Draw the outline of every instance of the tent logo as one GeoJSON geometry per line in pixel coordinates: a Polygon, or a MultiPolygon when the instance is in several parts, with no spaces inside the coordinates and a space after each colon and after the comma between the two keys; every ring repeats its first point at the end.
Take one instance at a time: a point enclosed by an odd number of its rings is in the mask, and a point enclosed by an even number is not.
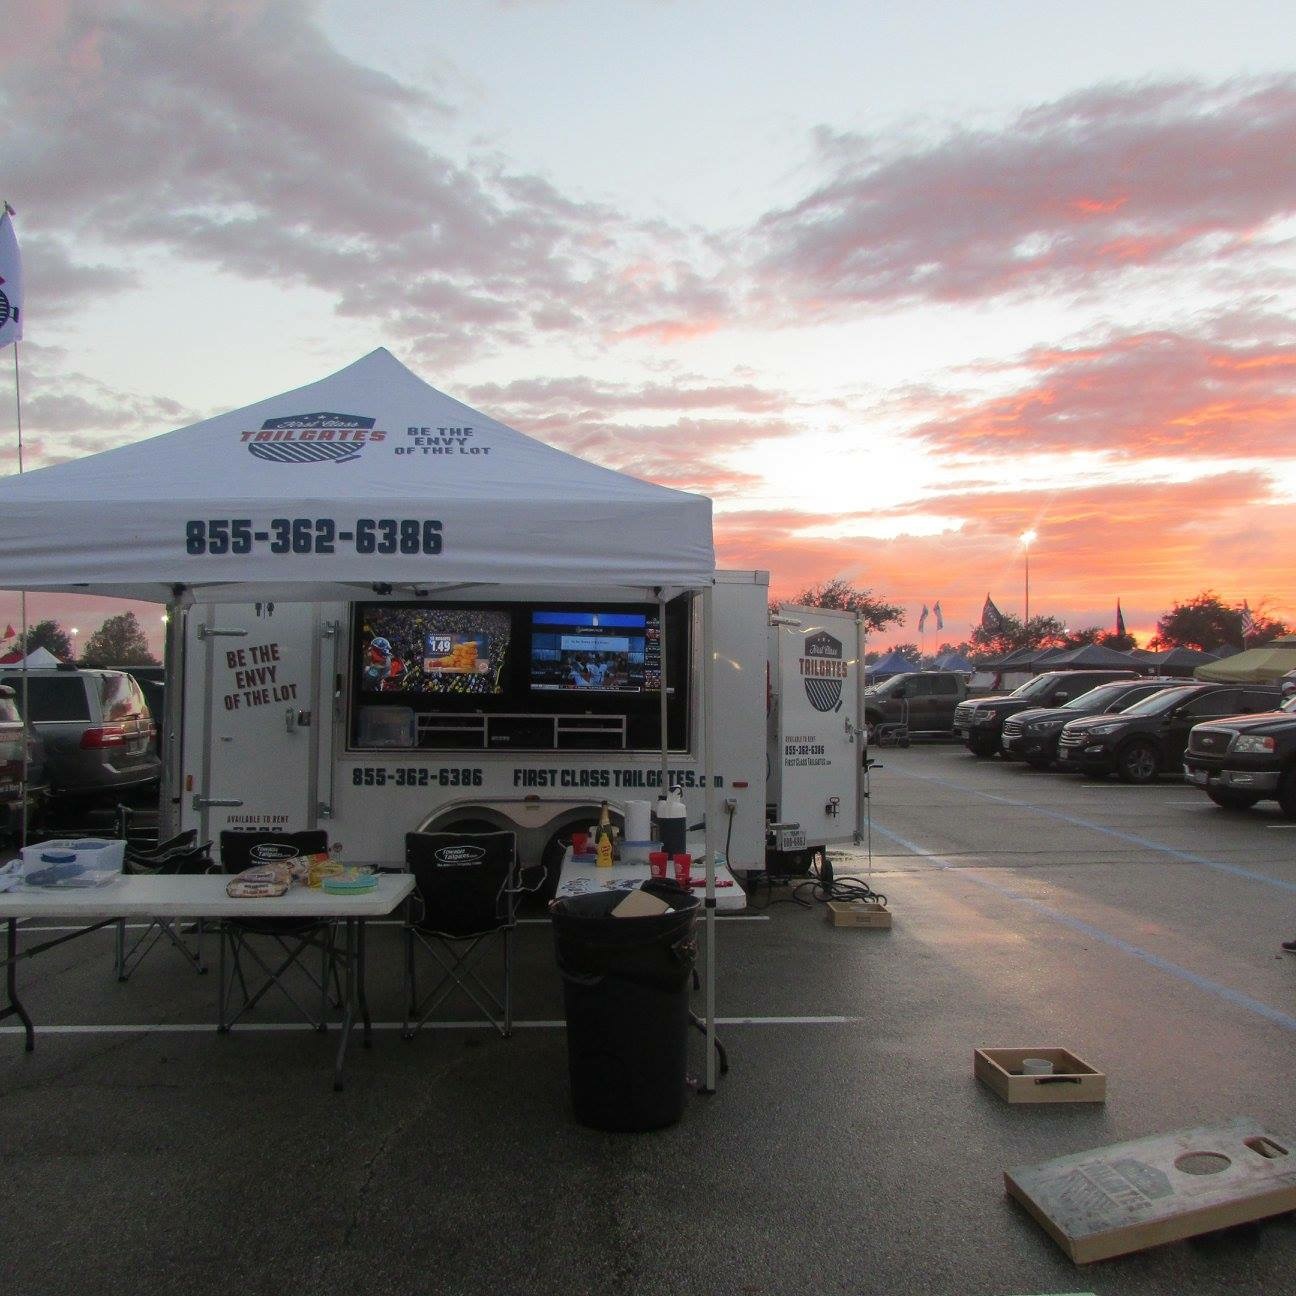
{"type": "MultiPolygon", "coordinates": [[[[17,321],[18,316],[18,309],[12,309],[8,296],[0,288],[0,328],[3,328],[8,322],[11,316],[17,321]]],[[[0,277],[0,283],[5,282],[0,277]]]]}
{"type": "Polygon", "coordinates": [[[358,416],[325,412],[266,419],[259,430],[244,431],[239,435],[253,456],[269,462],[298,464],[328,462],[343,463],[358,459],[365,444],[385,440],[386,432],[374,429],[375,419],[358,416]]]}
{"type": "Polygon", "coordinates": [[[842,683],[848,672],[848,665],[843,659],[843,646],[840,640],[825,631],[820,631],[806,638],[800,664],[800,670],[808,699],[817,711],[830,712],[841,707],[842,683]]]}

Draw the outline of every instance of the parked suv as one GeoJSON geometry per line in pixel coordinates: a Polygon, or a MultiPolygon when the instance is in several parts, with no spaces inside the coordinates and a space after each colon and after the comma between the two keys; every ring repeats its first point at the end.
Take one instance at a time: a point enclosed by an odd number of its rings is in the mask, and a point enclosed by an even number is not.
{"type": "Polygon", "coordinates": [[[1181,678],[1159,677],[1132,681],[1119,681],[1098,686],[1056,708],[1032,708],[1019,712],[1003,722],[1000,747],[1007,756],[1019,756],[1035,769],[1049,769],[1056,759],[1060,734],[1067,723],[1083,716],[1118,713],[1134,703],[1169,686],[1182,684],[1181,678]]]}
{"type": "Polygon", "coordinates": [[[864,691],[864,702],[868,741],[881,743],[894,734],[902,741],[910,735],[950,735],[953,731],[955,709],[968,695],[967,675],[954,671],[924,671],[897,675],[864,691]]]}
{"type": "Polygon", "coordinates": [[[1124,783],[1149,783],[1163,771],[1179,769],[1192,726],[1208,720],[1275,710],[1282,696],[1277,686],[1200,683],[1164,688],[1116,715],[1089,716],[1066,723],[1059,739],[1058,758],[1063,767],[1094,775],[1116,774],[1124,783]]]}
{"type": "MultiPolygon", "coordinates": [[[[16,839],[22,828],[24,801],[22,790],[23,766],[23,725],[14,689],[0,686],[0,836],[16,839]]],[[[25,804],[28,825],[39,819],[44,809],[48,791],[45,780],[43,742],[37,733],[29,728],[27,732],[27,789],[25,804]]]]}
{"type": "Polygon", "coordinates": [[[954,730],[975,756],[988,757],[999,751],[1002,727],[1007,717],[1032,707],[1057,707],[1099,685],[1118,680],[1137,680],[1139,676],[1135,670],[1075,670],[1046,672],[1027,681],[1008,695],[977,698],[959,705],[954,714],[954,730]]]}
{"type": "Polygon", "coordinates": [[[1235,810],[1249,809],[1261,800],[1275,799],[1286,819],[1296,820],[1296,698],[1289,697],[1278,711],[1204,722],[1191,729],[1184,761],[1185,779],[1198,786],[1220,807],[1235,810]]]}
{"type": "MultiPolygon", "coordinates": [[[[46,774],[52,793],[76,797],[112,793],[158,782],[161,764],[153,742],[155,728],[149,708],[136,681],[123,671],[58,667],[27,671],[28,723],[43,740],[46,774]]],[[[0,683],[20,690],[22,676],[11,670],[0,676],[0,683]]]]}

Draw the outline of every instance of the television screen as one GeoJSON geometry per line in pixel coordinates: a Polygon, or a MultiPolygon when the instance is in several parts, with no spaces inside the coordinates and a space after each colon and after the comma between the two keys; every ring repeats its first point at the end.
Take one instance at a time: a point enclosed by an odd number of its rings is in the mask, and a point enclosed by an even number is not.
{"type": "Polygon", "coordinates": [[[482,697],[502,694],[511,636],[512,617],[506,610],[473,606],[439,607],[432,605],[373,604],[362,608],[360,620],[360,686],[363,692],[409,695],[482,697]]]}
{"type": "Polygon", "coordinates": [[[660,687],[660,637],[656,613],[634,610],[533,610],[531,620],[531,688],[541,691],[574,691],[618,694],[652,692],[660,687]]]}

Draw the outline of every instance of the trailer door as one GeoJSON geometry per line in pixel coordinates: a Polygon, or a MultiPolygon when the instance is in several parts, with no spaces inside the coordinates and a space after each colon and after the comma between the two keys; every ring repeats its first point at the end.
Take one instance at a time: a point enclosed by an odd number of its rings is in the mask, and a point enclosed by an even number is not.
{"type": "Polygon", "coordinates": [[[319,681],[315,640],[316,608],[304,603],[199,606],[191,610],[188,637],[189,684],[200,723],[186,730],[198,740],[185,751],[185,796],[186,821],[199,828],[200,840],[217,840],[222,829],[296,830],[315,826],[317,807],[314,794],[316,755],[312,736],[317,722],[319,681]]]}
{"type": "Polygon", "coordinates": [[[777,625],[778,712],[777,740],[770,758],[778,766],[778,821],[801,824],[806,846],[851,841],[856,830],[858,784],[857,769],[862,753],[854,735],[859,667],[855,618],[852,614],[784,605],[780,616],[791,622],[777,625]]]}

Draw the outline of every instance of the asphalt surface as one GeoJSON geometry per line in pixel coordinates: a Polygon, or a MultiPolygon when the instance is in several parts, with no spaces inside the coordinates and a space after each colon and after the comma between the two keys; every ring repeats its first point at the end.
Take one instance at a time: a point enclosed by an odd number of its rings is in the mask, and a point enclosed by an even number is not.
{"type": "MultiPolygon", "coordinates": [[[[629,1293],[1217,1293],[1290,1291],[1296,1260],[1293,1214],[1078,1269],[1003,1191],[1002,1170],[1141,1136],[1252,1115],[1281,1137],[1296,1136],[1296,959],[1277,948],[1296,933],[1296,829],[1267,807],[1232,816],[1176,782],[1133,789],[976,760],[954,746],[875,752],[871,878],[896,913],[891,932],[834,929],[779,887],[719,930],[720,1004],[732,1067],[715,1096],[692,1096],[679,1126],[652,1134],[610,1135],[579,1127],[570,1114],[561,992],[547,923],[521,928],[515,1037],[451,1026],[407,1042],[383,1025],[371,1051],[353,1049],[345,1093],[330,1088],[335,1036],[280,1029],[213,1031],[215,984],[159,946],[125,986],[112,979],[110,936],[88,936],[19,966],[19,988],[39,1027],[88,1026],[84,1032],[46,1030],[29,1056],[11,1029],[0,1033],[0,1265],[5,1293],[112,1292],[144,1283],[172,1292],[629,1293]],[[1064,1045],[1109,1075],[1104,1105],[1009,1107],[972,1078],[973,1048],[1064,1045]]],[[[399,934],[372,930],[369,996],[379,1024],[399,1016],[399,934]]],[[[287,1017],[269,1000],[255,1019],[268,1028],[287,1017]]],[[[868,874],[866,858],[837,861],[868,874]]],[[[699,1037],[690,1069],[703,1069],[699,1037]]]]}

